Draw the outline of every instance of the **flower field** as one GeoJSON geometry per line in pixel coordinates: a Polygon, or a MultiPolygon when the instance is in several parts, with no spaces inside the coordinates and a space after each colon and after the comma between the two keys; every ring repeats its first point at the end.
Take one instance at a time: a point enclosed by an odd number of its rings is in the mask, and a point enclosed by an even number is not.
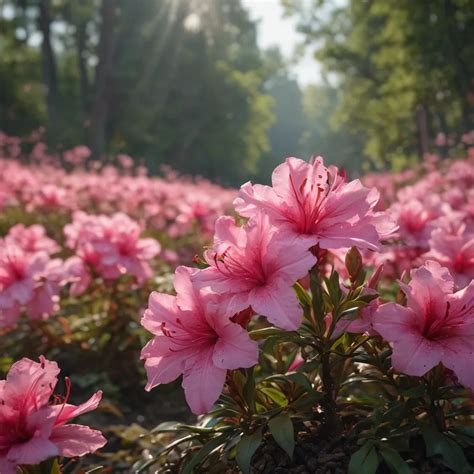
{"type": "Polygon", "coordinates": [[[0,135],[0,474],[25,473],[148,472],[347,473],[474,472],[474,155],[451,160],[429,155],[421,165],[397,174],[373,174],[353,180],[319,156],[308,162],[290,157],[273,171],[271,187],[247,182],[238,190],[224,188],[203,179],[183,177],[166,168],[160,177],[152,177],[130,157],[121,154],[108,163],[92,161],[87,147],[80,147],[52,156],[34,134],[26,139],[0,135]]]}

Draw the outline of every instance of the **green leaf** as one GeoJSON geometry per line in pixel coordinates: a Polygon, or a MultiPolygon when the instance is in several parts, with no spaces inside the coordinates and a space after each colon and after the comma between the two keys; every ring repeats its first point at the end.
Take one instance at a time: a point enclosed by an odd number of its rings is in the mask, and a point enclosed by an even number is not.
{"type": "Polygon", "coordinates": [[[311,410],[314,406],[323,396],[322,392],[318,392],[314,390],[299,398],[298,400],[291,404],[292,410],[311,410]]]}
{"type": "Polygon", "coordinates": [[[413,387],[405,389],[400,389],[399,391],[402,396],[409,398],[419,398],[423,397],[426,393],[426,388],[424,385],[420,384],[420,385],[413,387]]]}
{"type": "Polygon", "coordinates": [[[217,448],[224,444],[229,435],[227,432],[217,437],[213,438],[205,444],[203,446],[190,460],[184,467],[181,474],[192,474],[195,467],[202,463],[206,458],[209,454],[217,448]]]}
{"type": "Polygon", "coordinates": [[[297,282],[293,286],[299,301],[303,307],[308,306],[310,306],[312,302],[310,296],[306,290],[297,282]]]}
{"type": "Polygon", "coordinates": [[[314,359],[304,363],[296,369],[297,372],[306,373],[310,372],[319,368],[320,364],[320,360],[314,359]]]}
{"type": "Polygon", "coordinates": [[[431,426],[425,425],[421,429],[427,450],[427,456],[429,457],[437,455],[441,455],[444,464],[458,474],[465,474],[472,473],[472,469],[467,460],[461,447],[453,440],[435,429],[431,426]]]}
{"type": "Polygon", "coordinates": [[[379,451],[385,462],[388,466],[393,474],[412,474],[412,470],[406,462],[395,449],[388,447],[382,447],[379,451]]]}
{"type": "Polygon", "coordinates": [[[258,389],[263,393],[266,395],[280,407],[285,407],[288,405],[288,401],[284,394],[279,390],[275,388],[271,387],[263,387],[258,389]]]}
{"type": "Polygon", "coordinates": [[[274,439],[281,448],[292,458],[294,450],[295,445],[294,432],[293,422],[288,414],[281,414],[276,417],[269,420],[268,425],[271,433],[274,439]]]}
{"type": "Polygon", "coordinates": [[[254,371],[253,367],[245,370],[247,378],[245,384],[243,388],[243,392],[244,398],[247,403],[250,413],[255,413],[255,380],[254,371]]]}
{"type": "Polygon", "coordinates": [[[288,335],[288,332],[286,332],[274,327],[266,327],[268,328],[264,328],[255,330],[249,332],[249,335],[252,340],[259,340],[267,338],[271,336],[283,336],[288,335]]]}
{"type": "Polygon", "coordinates": [[[379,463],[379,458],[373,443],[374,442],[368,441],[357,451],[352,455],[350,461],[348,469],[348,474],[375,474],[377,470],[379,463]]]}
{"type": "Polygon", "coordinates": [[[464,435],[471,438],[474,438],[474,426],[460,426],[455,428],[455,431],[459,432],[464,435]]]}
{"type": "Polygon", "coordinates": [[[236,448],[237,449],[236,460],[240,468],[244,474],[248,474],[250,471],[250,467],[251,459],[254,454],[260,445],[262,441],[262,430],[261,428],[251,434],[244,435],[239,442],[236,448]]]}
{"type": "Polygon", "coordinates": [[[25,472],[37,474],[62,474],[61,466],[57,458],[51,458],[36,465],[32,466],[28,466],[28,469],[23,469],[25,472]]]}
{"type": "Polygon", "coordinates": [[[306,389],[308,391],[312,391],[312,387],[311,383],[307,377],[303,373],[297,372],[292,372],[285,374],[278,374],[267,377],[264,381],[275,381],[290,382],[295,383],[306,389]]]}
{"type": "MultiPolygon", "coordinates": [[[[98,466],[86,471],[85,474],[100,473],[104,468],[104,466],[98,466]]],[[[59,470],[58,472],[60,472],[59,470]]]]}

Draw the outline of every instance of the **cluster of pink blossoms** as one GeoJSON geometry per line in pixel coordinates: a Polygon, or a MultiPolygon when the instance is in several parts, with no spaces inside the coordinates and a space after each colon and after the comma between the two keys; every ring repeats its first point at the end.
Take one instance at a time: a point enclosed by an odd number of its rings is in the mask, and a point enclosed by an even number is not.
{"type": "Polygon", "coordinates": [[[436,261],[428,261],[425,265],[411,272],[411,282],[407,285],[400,281],[401,287],[407,298],[407,307],[394,303],[387,303],[380,306],[373,316],[372,325],[376,332],[393,345],[392,363],[395,369],[406,374],[418,376],[423,375],[440,362],[455,373],[461,383],[474,391],[474,372],[472,368],[474,361],[474,280],[462,290],[454,292],[454,280],[447,268],[441,267],[436,261]]]}
{"type": "Polygon", "coordinates": [[[181,267],[175,272],[176,297],[153,292],[141,324],[156,336],[142,351],[148,376],[147,389],[173,380],[183,373],[183,385],[188,402],[194,413],[203,413],[209,409],[222,391],[227,370],[251,366],[258,362],[258,348],[245,331],[247,320],[234,317],[243,311],[262,315],[275,325],[287,330],[296,330],[301,323],[302,311],[292,287],[300,279],[305,277],[317,261],[317,249],[337,249],[354,246],[364,249],[378,249],[380,240],[394,231],[395,227],[385,214],[374,211],[379,196],[376,190],[365,187],[357,180],[348,183],[335,167],[326,168],[320,157],[310,164],[295,158],[289,158],[273,172],[273,187],[244,184],[235,203],[236,210],[249,221],[241,227],[230,217],[220,218],[216,224],[213,247],[204,254],[209,268],[198,270],[181,267]]]}
{"type": "Polygon", "coordinates": [[[371,175],[364,178],[364,182],[376,184],[384,196],[382,208],[386,208],[398,225],[398,232],[382,247],[381,252],[366,255],[368,262],[377,265],[384,263],[385,274],[391,278],[397,278],[403,272],[419,266],[430,260],[436,261],[449,270],[453,277],[456,288],[463,289],[474,277],[474,154],[467,160],[439,162],[427,159],[422,168],[410,170],[399,175],[371,175]]]}
{"type": "Polygon", "coordinates": [[[70,294],[77,295],[81,294],[86,290],[95,274],[106,280],[114,280],[123,275],[133,275],[139,285],[152,276],[152,270],[148,262],[160,253],[161,249],[159,242],[151,238],[140,238],[142,230],[139,224],[124,214],[118,213],[111,216],[101,215],[89,215],[82,212],[75,212],[72,223],[65,226],[64,231],[67,246],[75,251],[76,255],[66,261],[67,272],[70,276],[73,282],[70,294]]]}
{"type": "Polygon", "coordinates": [[[0,239],[0,329],[14,326],[23,309],[30,319],[44,319],[59,309],[59,294],[61,286],[65,285],[67,281],[62,260],[50,257],[60,249],[56,243],[46,236],[44,228],[38,225],[28,227],[18,224],[10,229],[9,233],[4,239],[0,239]]]}
{"type": "Polygon", "coordinates": [[[83,294],[96,276],[108,280],[115,280],[124,275],[134,276],[135,285],[140,286],[153,275],[150,263],[161,251],[160,242],[150,238],[140,238],[142,227],[126,215],[119,212],[111,216],[91,215],[79,212],[74,214],[72,223],[65,226],[66,245],[75,254],[64,261],[51,256],[62,249],[56,242],[47,236],[44,227],[40,225],[33,225],[29,227],[19,224],[12,227],[4,238],[0,240],[0,329],[13,328],[23,311],[30,320],[45,319],[59,310],[60,294],[61,288],[70,283],[69,294],[75,296],[83,294]]]}
{"type": "Polygon", "coordinates": [[[58,397],[52,398],[60,370],[55,362],[48,361],[43,356],[38,363],[25,358],[12,365],[6,380],[0,380],[0,474],[14,474],[19,464],[36,465],[51,457],[57,456],[74,457],[93,452],[106,444],[106,440],[100,432],[83,425],[67,424],[70,420],[97,408],[102,396],[100,390],[86,402],[77,406],[68,403],[70,384],[66,379],[67,391],[66,396],[61,402],[58,397]]]}
{"type": "Polygon", "coordinates": [[[113,214],[119,211],[144,224],[147,229],[165,232],[173,238],[178,238],[192,233],[207,240],[212,234],[215,220],[229,210],[235,197],[235,189],[226,189],[205,179],[184,177],[167,170],[163,178],[147,176],[145,167],[134,166],[132,158],[122,154],[116,157],[116,167],[89,160],[90,151],[87,147],[79,146],[63,152],[63,161],[71,168],[69,173],[62,168],[60,157],[47,152],[45,144],[36,141],[40,137],[34,136],[26,140],[34,144],[31,152],[22,154],[22,141],[17,137],[8,137],[0,132],[0,208],[21,207],[32,213],[68,213],[81,211],[91,214],[113,214]]]}

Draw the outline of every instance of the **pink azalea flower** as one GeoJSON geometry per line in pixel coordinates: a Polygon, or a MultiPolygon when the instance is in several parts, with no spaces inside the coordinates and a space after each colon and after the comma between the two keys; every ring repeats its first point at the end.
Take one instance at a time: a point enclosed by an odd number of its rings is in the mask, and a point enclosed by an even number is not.
{"type": "Polygon", "coordinates": [[[149,238],[140,239],[141,227],[124,214],[116,214],[110,218],[110,227],[109,232],[103,241],[96,243],[95,248],[101,255],[101,264],[107,267],[117,268],[117,276],[124,274],[131,274],[135,276],[140,284],[152,276],[152,270],[148,263],[152,259],[161,252],[161,246],[155,239],[149,238]]]}
{"type": "Polygon", "coordinates": [[[38,224],[27,227],[22,224],[18,224],[10,228],[8,234],[5,238],[5,242],[9,243],[13,243],[17,245],[27,252],[32,253],[43,251],[51,255],[59,251],[60,247],[54,240],[47,237],[45,228],[41,225],[38,224]]]}
{"type": "Polygon", "coordinates": [[[407,298],[407,308],[394,303],[387,303],[379,307],[373,318],[373,326],[378,333],[391,344],[393,349],[392,362],[395,369],[408,375],[421,376],[441,362],[455,373],[461,383],[474,391],[474,372],[472,368],[474,361],[474,282],[459,292],[453,293],[453,280],[448,270],[432,260],[425,265],[411,272],[412,280],[408,285],[400,284],[407,298]]]}
{"type": "Polygon", "coordinates": [[[456,235],[451,235],[442,229],[434,231],[429,242],[430,246],[430,251],[424,256],[428,259],[435,260],[448,269],[453,277],[457,288],[462,288],[469,284],[474,278],[474,234],[465,233],[460,233],[456,235]]]}
{"type": "MultiPolygon", "coordinates": [[[[105,279],[115,279],[126,274],[134,275],[139,285],[152,276],[152,270],[149,263],[161,250],[160,244],[154,239],[149,238],[141,239],[140,235],[142,230],[139,224],[123,213],[117,213],[110,217],[103,215],[94,216],[79,212],[74,214],[73,222],[65,227],[64,232],[67,238],[67,246],[76,248],[77,254],[85,264],[89,265],[105,279]]],[[[68,269],[76,273],[72,275],[75,279],[79,274],[85,277],[85,271],[78,266],[77,260],[69,263],[68,269]]],[[[75,291],[79,291],[77,287],[75,291]]]]}
{"type": "Polygon", "coordinates": [[[260,211],[267,213],[272,223],[278,226],[284,226],[295,236],[311,236],[313,244],[325,249],[347,248],[354,246],[376,250],[380,239],[390,234],[395,228],[385,213],[375,213],[374,209],[379,199],[378,190],[365,188],[358,179],[347,183],[335,167],[326,168],[320,156],[311,164],[296,158],[289,158],[274,170],[272,177],[273,186],[253,185],[249,182],[242,186],[238,197],[234,202],[237,211],[243,216],[253,217],[260,211]]]}
{"type": "Polygon", "coordinates": [[[60,286],[65,283],[62,265],[62,261],[58,259],[50,260],[48,255],[44,251],[33,254],[28,253],[13,244],[6,244],[0,247],[0,328],[12,327],[20,315],[21,309],[25,308],[29,319],[42,319],[46,318],[58,309],[59,294],[60,286]]]}
{"type": "Polygon", "coordinates": [[[73,256],[65,261],[65,273],[67,276],[68,282],[72,283],[69,292],[73,296],[78,296],[84,293],[87,289],[92,281],[92,276],[88,268],[85,260],[78,256],[73,256]]]}
{"type": "Polygon", "coordinates": [[[83,404],[76,406],[67,403],[69,390],[63,403],[55,404],[50,403],[60,370],[55,362],[50,362],[41,356],[39,363],[25,358],[12,365],[6,380],[0,382],[0,473],[5,474],[14,474],[18,466],[23,464],[34,465],[54,456],[77,457],[95,451],[106,444],[106,440],[99,431],[93,430],[86,426],[66,423],[80,415],[96,409],[103,394],[99,391],[83,404]]]}
{"type": "Polygon", "coordinates": [[[183,386],[187,402],[194,413],[199,414],[207,412],[218,398],[223,388],[228,369],[246,368],[258,363],[258,347],[243,328],[229,320],[230,314],[224,314],[215,294],[197,290],[192,284],[191,277],[196,270],[185,267],[178,267],[175,274],[176,297],[155,292],[150,295],[149,306],[142,319],[142,325],[156,336],[143,348],[141,356],[145,361],[148,379],[147,390],[164,383],[168,383],[183,375],[183,386]]]}
{"type": "Polygon", "coordinates": [[[396,219],[399,226],[398,234],[404,241],[406,245],[417,247],[427,247],[430,236],[435,227],[436,223],[435,219],[439,216],[435,214],[425,205],[421,202],[415,199],[410,199],[404,202],[398,202],[391,207],[392,214],[396,219]]]}
{"type": "Polygon", "coordinates": [[[308,250],[312,240],[299,238],[293,234],[279,231],[277,227],[270,224],[267,216],[261,213],[243,227],[237,227],[232,217],[220,217],[216,223],[214,247],[205,253],[206,262],[211,266],[192,276],[198,287],[208,287],[214,292],[222,295],[222,300],[227,303],[229,312],[234,314],[251,306],[256,313],[266,316],[272,323],[286,330],[296,330],[301,322],[302,310],[292,287],[297,280],[304,277],[316,262],[316,258],[308,250]]]}

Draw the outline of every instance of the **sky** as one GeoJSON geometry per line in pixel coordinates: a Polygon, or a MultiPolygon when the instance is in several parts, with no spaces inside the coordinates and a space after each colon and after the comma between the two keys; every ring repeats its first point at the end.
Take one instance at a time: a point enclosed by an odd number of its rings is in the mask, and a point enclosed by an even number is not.
{"type": "MultiPolygon", "coordinates": [[[[259,20],[258,27],[258,41],[260,47],[265,48],[275,45],[279,46],[285,57],[292,57],[294,49],[297,44],[302,42],[303,38],[296,30],[296,22],[294,18],[286,18],[282,15],[284,11],[279,0],[242,0],[243,3],[249,11],[252,19],[259,20]]],[[[295,77],[301,85],[320,82],[321,77],[319,65],[309,50],[306,53],[291,69],[295,77]]]]}

